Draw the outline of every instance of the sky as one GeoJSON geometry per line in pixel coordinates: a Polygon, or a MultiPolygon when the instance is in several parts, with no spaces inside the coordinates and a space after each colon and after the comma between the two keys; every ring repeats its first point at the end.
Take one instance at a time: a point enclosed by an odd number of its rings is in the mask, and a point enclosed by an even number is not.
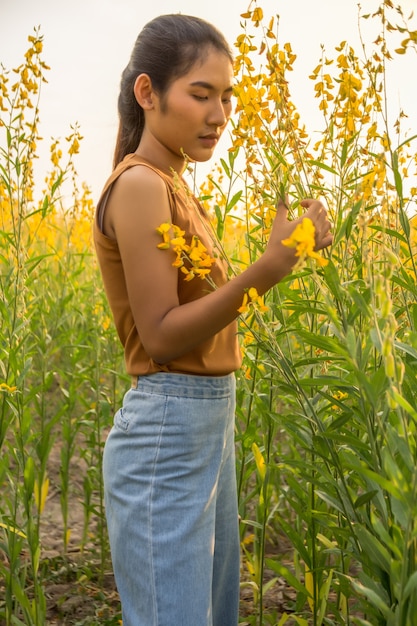
{"type": "MultiPolygon", "coordinates": [[[[70,133],[70,126],[78,123],[83,139],[76,163],[79,178],[90,186],[95,201],[110,171],[117,128],[117,98],[121,72],[127,63],[135,40],[142,27],[151,19],[161,14],[178,12],[196,15],[216,24],[232,45],[241,31],[242,14],[247,10],[251,0],[0,0],[0,61],[8,70],[19,65],[28,46],[27,38],[38,25],[44,38],[43,59],[51,68],[47,75],[48,82],[42,89],[40,108],[40,131],[44,140],[38,169],[41,177],[48,169],[47,157],[51,138],[62,139],[70,133]]],[[[273,15],[279,15],[279,39],[281,43],[290,42],[297,57],[290,84],[291,95],[309,129],[317,130],[320,118],[313,92],[313,83],[308,76],[320,60],[323,45],[329,56],[334,56],[334,47],[345,39],[359,53],[358,16],[358,0],[258,0],[267,20],[273,15]]],[[[401,106],[410,116],[409,122],[417,133],[416,110],[417,84],[415,80],[417,59],[415,54],[397,58],[390,69],[390,104],[395,115],[401,106]]],[[[363,23],[365,41],[370,43],[379,31],[375,21],[363,23]]],[[[417,0],[394,0],[406,14],[417,8],[417,0]]],[[[362,0],[362,12],[372,12],[379,4],[379,0],[362,0]]],[[[417,16],[412,21],[416,29],[417,16]]]]}

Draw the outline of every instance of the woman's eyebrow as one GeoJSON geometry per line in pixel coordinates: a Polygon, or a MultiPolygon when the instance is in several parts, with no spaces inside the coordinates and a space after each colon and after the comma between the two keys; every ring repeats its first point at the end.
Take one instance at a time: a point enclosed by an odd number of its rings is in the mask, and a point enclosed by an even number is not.
{"type": "MultiPolygon", "coordinates": [[[[201,87],[212,91],[216,89],[212,84],[205,81],[195,81],[190,84],[190,86],[195,87],[201,87]]],[[[232,84],[223,91],[226,92],[232,92],[234,88],[232,84]]]]}

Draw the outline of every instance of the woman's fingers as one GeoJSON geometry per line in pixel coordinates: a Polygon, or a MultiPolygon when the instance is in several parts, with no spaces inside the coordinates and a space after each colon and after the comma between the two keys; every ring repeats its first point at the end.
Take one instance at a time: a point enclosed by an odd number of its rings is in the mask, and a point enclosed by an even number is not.
{"type": "Polygon", "coordinates": [[[316,243],[315,247],[318,251],[328,246],[332,243],[333,239],[331,232],[331,225],[327,215],[327,211],[323,204],[318,200],[311,198],[304,199],[299,203],[306,210],[304,215],[293,221],[288,220],[288,211],[289,203],[288,198],[280,197],[276,206],[276,213],[271,238],[273,242],[277,237],[280,242],[284,239],[289,236],[296,226],[296,224],[302,221],[303,217],[308,217],[313,222],[315,229],[315,239],[316,243]]]}
{"type": "Polygon", "coordinates": [[[320,201],[310,198],[300,201],[301,206],[307,209],[305,216],[310,218],[315,226],[316,240],[316,249],[322,249],[330,245],[333,241],[333,237],[330,231],[331,229],[331,224],[328,218],[326,209],[320,201]]]}
{"type": "Polygon", "coordinates": [[[289,207],[288,201],[288,197],[284,198],[280,197],[277,202],[276,209],[276,217],[277,217],[282,220],[283,219],[287,220],[289,207]]]}

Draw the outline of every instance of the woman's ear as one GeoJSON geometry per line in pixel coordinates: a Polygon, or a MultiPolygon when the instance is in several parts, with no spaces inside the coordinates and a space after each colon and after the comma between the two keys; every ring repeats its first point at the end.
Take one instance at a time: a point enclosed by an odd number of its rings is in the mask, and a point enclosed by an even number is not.
{"type": "Polygon", "coordinates": [[[134,86],[134,93],[136,100],[143,110],[148,110],[153,109],[154,105],[154,101],[153,100],[154,94],[150,77],[146,74],[142,73],[136,79],[134,86]]]}

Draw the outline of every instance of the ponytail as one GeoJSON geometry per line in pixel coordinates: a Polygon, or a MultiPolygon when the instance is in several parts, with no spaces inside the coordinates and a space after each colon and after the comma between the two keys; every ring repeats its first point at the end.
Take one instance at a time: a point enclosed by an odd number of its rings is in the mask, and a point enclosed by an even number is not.
{"type": "Polygon", "coordinates": [[[114,168],[123,160],[126,155],[135,151],[139,144],[143,131],[145,119],[143,110],[136,100],[133,89],[137,74],[127,66],[122,75],[120,94],[118,99],[119,125],[113,161],[114,168]]]}

